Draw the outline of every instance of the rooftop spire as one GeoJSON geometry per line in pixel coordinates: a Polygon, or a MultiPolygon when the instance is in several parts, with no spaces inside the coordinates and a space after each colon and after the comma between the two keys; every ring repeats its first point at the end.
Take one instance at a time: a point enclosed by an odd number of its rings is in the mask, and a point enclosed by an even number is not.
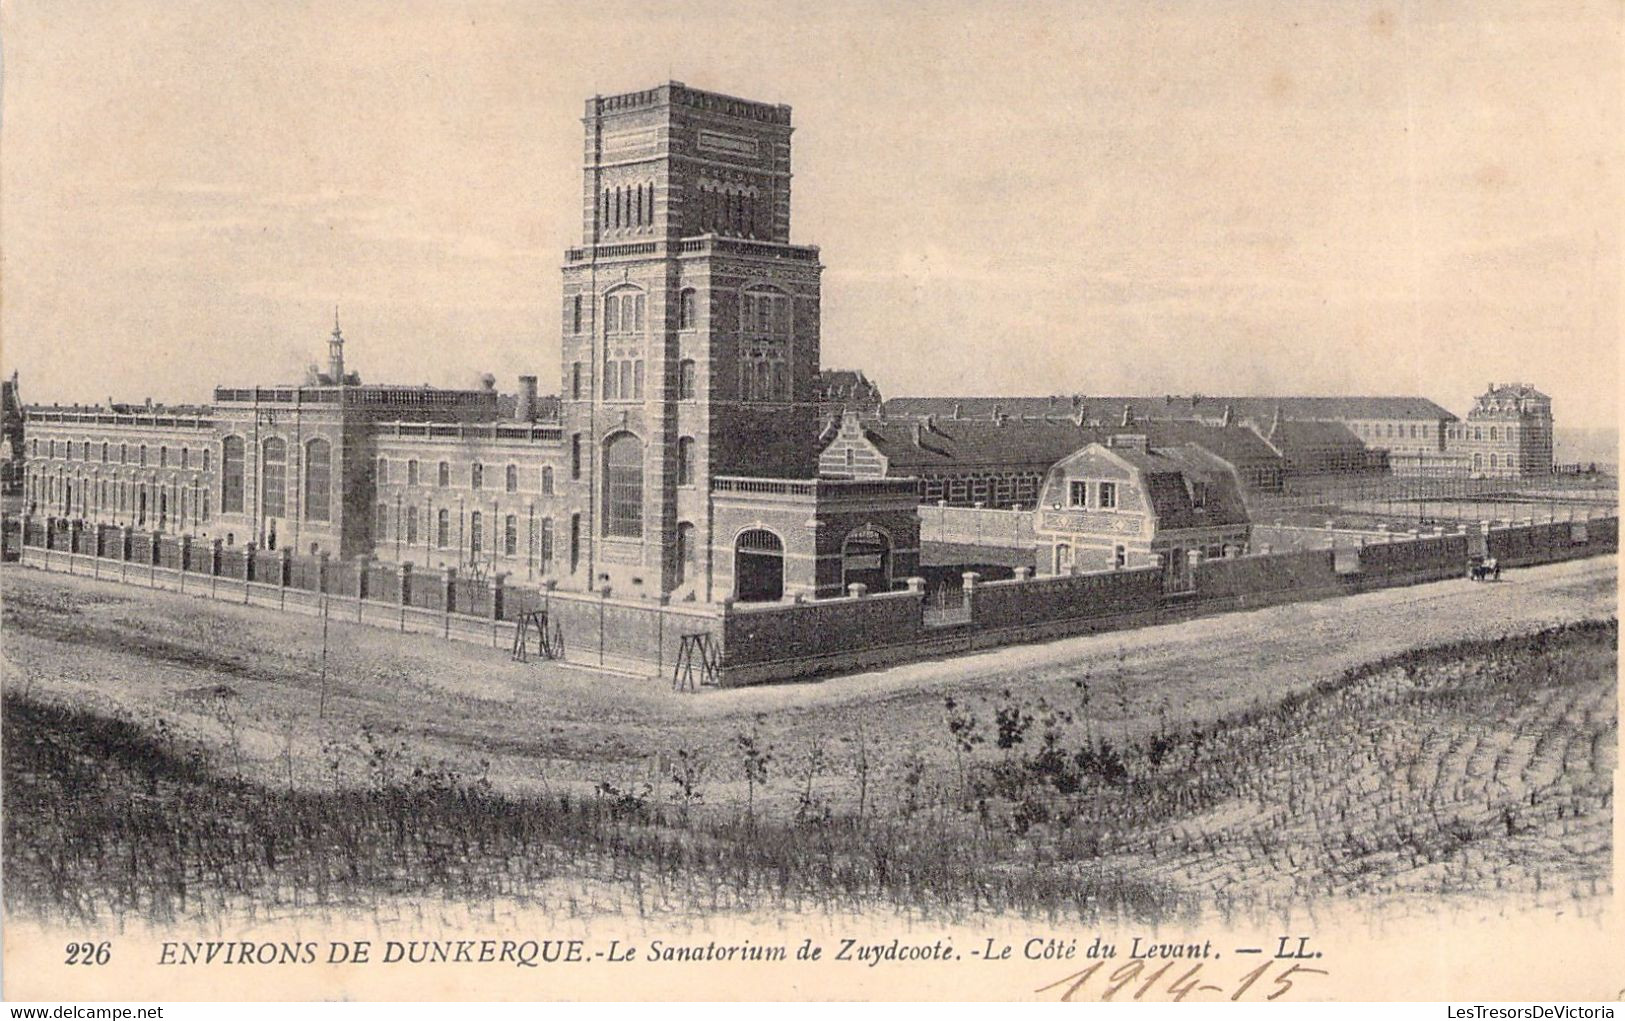
{"type": "Polygon", "coordinates": [[[338,307],[336,303],[335,312],[334,328],[329,343],[329,375],[331,383],[335,385],[343,385],[344,381],[343,339],[340,325],[338,307]]]}

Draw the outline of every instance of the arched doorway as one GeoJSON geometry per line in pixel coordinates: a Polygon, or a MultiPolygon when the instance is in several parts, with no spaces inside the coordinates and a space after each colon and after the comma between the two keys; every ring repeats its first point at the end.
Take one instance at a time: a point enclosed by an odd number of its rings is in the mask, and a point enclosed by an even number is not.
{"type": "Polygon", "coordinates": [[[736,541],[735,558],[735,598],[741,602],[756,602],[777,601],[783,597],[783,545],[778,536],[766,529],[750,529],[740,534],[736,541]]]}
{"type": "Polygon", "coordinates": [[[842,591],[849,591],[849,585],[860,583],[870,592],[884,592],[890,589],[891,581],[890,540],[886,534],[873,526],[867,524],[848,533],[842,545],[842,591]]]}

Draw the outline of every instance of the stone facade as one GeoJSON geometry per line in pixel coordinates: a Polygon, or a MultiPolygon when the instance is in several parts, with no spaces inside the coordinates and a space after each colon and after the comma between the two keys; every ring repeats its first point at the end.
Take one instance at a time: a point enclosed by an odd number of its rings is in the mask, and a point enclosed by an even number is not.
{"type": "Polygon", "coordinates": [[[1452,427],[1448,440],[1449,451],[1470,458],[1470,473],[1475,477],[1530,477],[1551,474],[1553,462],[1553,421],[1550,397],[1530,386],[1520,383],[1492,384],[1476,400],[1466,420],[1452,427]]]}

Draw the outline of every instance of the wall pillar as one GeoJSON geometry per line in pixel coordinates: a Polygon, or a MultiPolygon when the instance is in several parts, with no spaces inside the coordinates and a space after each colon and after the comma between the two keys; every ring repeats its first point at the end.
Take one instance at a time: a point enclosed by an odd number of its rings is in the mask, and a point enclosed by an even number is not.
{"type": "Polygon", "coordinates": [[[911,593],[923,595],[925,592],[925,580],[921,577],[911,577],[906,580],[907,590],[911,593]]]}
{"type": "Polygon", "coordinates": [[[223,540],[217,538],[210,540],[210,576],[219,577],[221,569],[223,540]]]}
{"type": "Polygon", "coordinates": [[[326,550],[318,553],[318,593],[327,594],[329,590],[329,554],[326,550]]]}
{"type": "Polygon", "coordinates": [[[284,588],[288,587],[291,581],[291,550],[284,546],[278,553],[278,585],[284,588]]]}
{"type": "Polygon", "coordinates": [[[124,524],[120,529],[120,546],[119,559],[126,562],[131,559],[133,551],[132,535],[133,531],[132,527],[124,524]]]}
{"type": "Polygon", "coordinates": [[[450,613],[455,611],[456,592],[455,587],[456,569],[450,566],[442,567],[442,597],[444,613],[450,613]]]}
{"type": "Polygon", "coordinates": [[[851,598],[863,598],[867,596],[868,590],[868,586],[863,583],[852,583],[848,585],[848,593],[851,598]]]}
{"type": "Polygon", "coordinates": [[[493,578],[491,592],[491,619],[500,621],[503,616],[505,593],[505,584],[509,572],[496,572],[493,578]]]}
{"type": "Polygon", "coordinates": [[[257,579],[256,545],[252,540],[244,544],[245,567],[244,574],[244,581],[253,582],[257,579]]]}
{"type": "Polygon", "coordinates": [[[180,536],[178,541],[180,549],[180,565],[183,579],[186,572],[191,566],[191,551],[193,540],[190,534],[180,536]]]}
{"type": "Polygon", "coordinates": [[[1033,569],[1024,566],[1014,568],[1014,578],[1018,581],[1027,581],[1031,580],[1033,573],[1033,569]]]}
{"type": "Polygon", "coordinates": [[[399,604],[404,607],[411,605],[412,567],[411,563],[401,563],[399,567],[399,604]]]}
{"type": "Polygon", "coordinates": [[[150,562],[151,566],[158,566],[161,562],[161,542],[163,533],[155,528],[150,535],[150,562]]]}
{"type": "Polygon", "coordinates": [[[370,579],[369,575],[371,563],[371,558],[366,555],[361,555],[356,558],[357,576],[357,590],[356,594],[358,599],[364,601],[368,596],[370,584],[370,579]]]}

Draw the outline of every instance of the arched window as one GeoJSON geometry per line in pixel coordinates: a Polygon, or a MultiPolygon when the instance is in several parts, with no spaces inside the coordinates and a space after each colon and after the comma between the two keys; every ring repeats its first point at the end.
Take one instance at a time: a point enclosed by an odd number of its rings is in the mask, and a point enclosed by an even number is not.
{"type": "Polygon", "coordinates": [[[449,546],[449,511],[445,509],[438,510],[436,525],[436,545],[443,550],[449,546]]]}
{"type": "Polygon", "coordinates": [[[437,483],[439,487],[449,487],[450,481],[449,463],[444,461],[438,462],[437,473],[437,483]]]}
{"type": "Polygon", "coordinates": [[[201,466],[202,470],[206,472],[211,469],[211,450],[205,446],[202,452],[202,459],[201,466]]]}
{"type": "Polygon", "coordinates": [[[128,464],[128,445],[121,443],[119,449],[119,464],[128,464]]]}
{"type": "Polygon", "coordinates": [[[387,539],[389,530],[389,506],[385,503],[377,503],[375,514],[375,540],[379,541],[387,539]]]}
{"type": "Polygon", "coordinates": [[[691,437],[683,437],[678,440],[677,451],[677,485],[682,486],[689,486],[694,484],[693,471],[693,463],[695,440],[691,437]]]}
{"type": "Polygon", "coordinates": [[[483,549],[483,521],[481,512],[475,511],[470,514],[469,527],[469,551],[471,557],[477,557],[483,549]]]}
{"type": "Polygon", "coordinates": [[[221,507],[222,513],[242,513],[244,509],[244,443],[243,438],[232,436],[222,440],[222,468],[221,507]]]}
{"type": "Polygon", "coordinates": [[[1489,441],[1495,441],[1498,439],[1497,432],[1497,428],[1492,425],[1489,429],[1489,441]]]}
{"type": "Polygon", "coordinates": [[[377,459],[376,479],[375,483],[380,486],[389,484],[389,463],[387,458],[382,456],[377,459]]]}
{"type": "Polygon", "coordinates": [[[261,501],[262,513],[268,517],[286,517],[286,442],[279,438],[273,437],[265,440],[262,445],[261,468],[261,501]]]}
{"type": "Polygon", "coordinates": [[[161,445],[159,449],[159,467],[168,467],[168,450],[167,445],[161,445]]]}
{"type": "Polygon", "coordinates": [[[554,557],[553,520],[548,516],[542,520],[540,528],[540,558],[544,565],[544,570],[548,564],[549,566],[554,557]]]}
{"type": "Polygon", "coordinates": [[[411,486],[415,486],[419,484],[419,462],[415,459],[410,459],[407,464],[407,485],[411,486]]]}
{"type": "Polygon", "coordinates": [[[543,495],[552,495],[554,492],[554,469],[550,466],[544,466],[541,471],[541,491],[543,495]]]}
{"type": "Polygon", "coordinates": [[[515,556],[517,552],[517,519],[515,515],[510,514],[505,516],[503,530],[503,551],[506,556],[515,556]]]}
{"type": "MultiPolygon", "coordinates": [[[[143,444],[139,446],[139,457],[138,464],[141,466],[146,466],[147,462],[147,446],[143,444]]],[[[54,447],[54,440],[53,442],[53,449],[54,447]]]]}
{"type": "Polygon", "coordinates": [[[109,443],[104,441],[101,445],[100,456],[100,461],[103,463],[107,463],[109,459],[109,443]]]}
{"type": "Polygon", "coordinates": [[[518,480],[518,469],[516,465],[510,464],[505,467],[505,491],[509,493],[513,493],[517,492],[519,487],[518,480]]]}
{"type": "Polygon", "coordinates": [[[678,329],[693,329],[696,325],[696,290],[689,288],[681,291],[679,295],[678,310],[679,308],[678,329]]]}
{"type": "Polygon", "coordinates": [[[408,545],[415,544],[418,538],[418,514],[416,506],[407,506],[405,514],[406,541],[408,545]]]}
{"type": "Polygon", "coordinates": [[[1489,456],[1489,466],[1492,470],[1498,468],[1498,455],[1492,452],[1489,456]]]}
{"type": "Polygon", "coordinates": [[[305,448],[304,514],[307,521],[330,521],[331,487],[331,445],[327,440],[318,438],[310,441],[305,448]]]}
{"type": "Polygon", "coordinates": [[[696,396],[696,363],[691,359],[683,359],[679,365],[678,395],[680,400],[693,400],[696,396]]]}
{"type": "Polygon", "coordinates": [[[619,433],[606,442],[604,456],[604,533],[609,536],[642,538],[642,442],[631,433],[619,433]]]}
{"type": "Polygon", "coordinates": [[[483,488],[483,465],[478,462],[474,462],[471,466],[470,474],[471,486],[475,490],[483,488]]]}
{"type": "Polygon", "coordinates": [[[180,451],[180,467],[186,470],[189,466],[189,460],[190,448],[183,447],[180,451]]]}

